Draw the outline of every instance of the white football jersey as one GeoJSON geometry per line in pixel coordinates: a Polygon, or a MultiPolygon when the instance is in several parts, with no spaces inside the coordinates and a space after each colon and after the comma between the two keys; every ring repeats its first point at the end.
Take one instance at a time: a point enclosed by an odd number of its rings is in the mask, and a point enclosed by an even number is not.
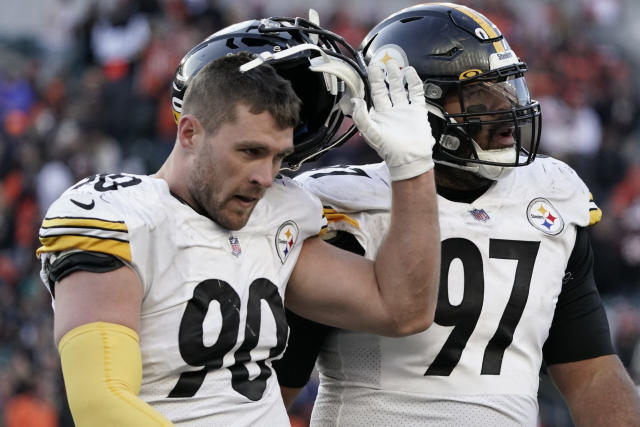
{"type": "Polygon", "coordinates": [[[143,369],[140,397],[177,425],[192,426],[232,425],[261,426],[289,426],[289,420],[282,402],[277,380],[271,369],[271,360],[280,357],[285,348],[288,332],[283,304],[286,285],[305,239],[318,234],[326,224],[319,201],[289,178],[278,178],[255,208],[247,225],[237,232],[224,229],[208,218],[199,214],[171,194],[166,181],[152,177],[120,174],[91,176],[68,190],[50,207],[40,230],[42,246],[39,250],[43,263],[43,279],[49,288],[44,270],[45,263],[75,251],[101,252],[117,256],[136,272],[145,288],[141,309],[140,341],[143,369]]]}
{"type": "MultiPolygon", "coordinates": [[[[601,215],[584,184],[571,168],[557,160],[540,157],[530,166],[516,168],[472,203],[457,203],[439,196],[438,201],[442,246],[441,286],[434,324],[424,332],[399,339],[340,330],[329,334],[320,351],[317,364],[321,379],[312,419],[312,425],[368,426],[535,426],[537,422],[537,394],[543,347],[552,322],[566,267],[576,239],[576,226],[587,226],[598,221],[601,215]]],[[[342,230],[354,234],[370,259],[374,258],[389,224],[391,199],[389,174],[384,163],[310,171],[296,178],[323,200],[330,230],[342,230]]]]}

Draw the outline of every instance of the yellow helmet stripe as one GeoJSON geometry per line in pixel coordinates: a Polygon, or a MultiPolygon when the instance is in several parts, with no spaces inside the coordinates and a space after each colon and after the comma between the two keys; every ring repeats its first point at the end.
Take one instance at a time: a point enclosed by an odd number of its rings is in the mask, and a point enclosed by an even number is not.
{"type": "Polygon", "coordinates": [[[79,250],[105,253],[119,257],[130,263],[132,259],[131,252],[129,243],[125,241],[121,241],[113,239],[103,239],[85,236],[67,235],[40,238],[42,245],[36,252],[38,258],[42,252],[55,252],[75,249],[79,250]]]}
{"type": "MultiPolygon", "coordinates": [[[[478,13],[471,9],[467,7],[458,5],[450,4],[452,7],[468,16],[476,22],[486,33],[490,38],[494,38],[498,36],[498,34],[495,30],[490,22],[484,17],[478,13]]],[[[496,52],[500,53],[506,51],[502,40],[493,43],[496,52]]]]}
{"type": "MultiPolygon", "coordinates": [[[[468,7],[448,2],[435,2],[431,3],[425,2],[427,3],[421,3],[405,8],[397,13],[401,13],[405,10],[411,9],[413,7],[419,6],[436,5],[449,7],[457,10],[473,19],[487,34],[490,38],[494,38],[498,36],[498,34],[495,30],[490,22],[484,17],[468,7]]],[[[495,50],[499,53],[506,50],[502,41],[493,42],[495,50]]]]}

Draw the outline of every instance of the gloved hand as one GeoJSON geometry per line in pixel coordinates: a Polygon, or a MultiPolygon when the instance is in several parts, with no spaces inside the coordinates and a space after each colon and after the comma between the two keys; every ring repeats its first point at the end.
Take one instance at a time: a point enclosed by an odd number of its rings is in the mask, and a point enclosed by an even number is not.
{"type": "Polygon", "coordinates": [[[396,62],[392,60],[387,63],[387,79],[390,87],[385,84],[383,70],[378,66],[370,66],[368,72],[371,88],[371,96],[374,105],[369,112],[363,97],[350,98],[353,105],[352,119],[360,132],[366,140],[386,162],[392,181],[408,179],[419,175],[433,168],[432,149],[436,141],[431,132],[422,82],[414,68],[410,66],[400,70],[396,62]],[[409,86],[407,90],[404,86],[404,78],[409,86]]]}

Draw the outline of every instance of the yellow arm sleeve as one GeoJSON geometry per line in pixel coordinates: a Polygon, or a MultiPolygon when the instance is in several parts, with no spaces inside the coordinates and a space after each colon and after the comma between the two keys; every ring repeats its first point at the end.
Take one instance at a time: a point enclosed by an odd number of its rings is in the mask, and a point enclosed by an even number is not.
{"type": "Polygon", "coordinates": [[[122,426],[169,426],[174,425],[153,408],[138,397],[142,376],[142,364],[138,336],[132,329],[117,324],[101,322],[93,322],[73,329],[64,335],[58,344],[67,396],[74,421],[77,427],[90,426],[95,427],[122,426]]]}

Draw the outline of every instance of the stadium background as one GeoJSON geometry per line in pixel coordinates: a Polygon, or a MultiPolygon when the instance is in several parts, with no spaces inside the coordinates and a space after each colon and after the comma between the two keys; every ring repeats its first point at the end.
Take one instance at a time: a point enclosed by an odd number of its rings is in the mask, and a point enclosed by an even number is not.
{"type": "MultiPolygon", "coordinates": [[[[154,173],[169,152],[176,134],[169,103],[169,84],[180,58],[188,49],[209,34],[233,22],[263,16],[306,16],[311,3],[320,13],[322,25],[342,35],[355,46],[378,20],[414,2],[385,0],[351,0],[316,2],[309,0],[25,0],[0,0],[0,414],[0,426],[73,426],[66,406],[57,353],[53,343],[50,299],[39,278],[39,263],[33,252],[39,245],[36,231],[47,207],[65,188],[86,175],[107,172],[154,173]]],[[[484,13],[501,28],[515,51],[529,63],[528,83],[535,98],[541,101],[544,120],[541,151],[569,162],[587,182],[604,213],[603,221],[592,231],[598,284],[607,309],[616,348],[637,385],[640,381],[640,137],[639,113],[640,27],[640,2],[633,0],[480,0],[460,1],[484,13]]],[[[546,376],[541,375],[540,426],[571,426],[567,411],[546,376]]],[[[314,165],[377,162],[376,156],[356,137],[314,165]]],[[[306,426],[316,388],[314,382],[304,392],[290,413],[293,426],[306,426]]]]}

